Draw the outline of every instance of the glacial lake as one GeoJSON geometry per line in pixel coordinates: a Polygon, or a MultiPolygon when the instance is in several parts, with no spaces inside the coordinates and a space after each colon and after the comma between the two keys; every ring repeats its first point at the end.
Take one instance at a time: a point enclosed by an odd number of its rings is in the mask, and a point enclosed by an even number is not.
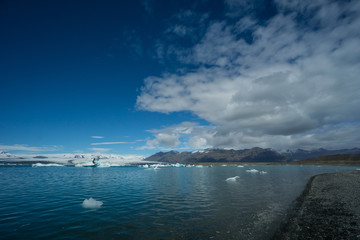
{"type": "Polygon", "coordinates": [[[310,177],[322,173],[357,169],[357,167],[319,166],[275,166],[263,165],[196,167],[164,167],[156,169],[135,166],[99,168],[82,168],[70,166],[56,167],[4,166],[0,167],[0,239],[153,239],[269,239],[286,215],[286,211],[301,193],[310,177]],[[102,203],[101,207],[89,208],[82,202],[90,197],[102,203]]]}

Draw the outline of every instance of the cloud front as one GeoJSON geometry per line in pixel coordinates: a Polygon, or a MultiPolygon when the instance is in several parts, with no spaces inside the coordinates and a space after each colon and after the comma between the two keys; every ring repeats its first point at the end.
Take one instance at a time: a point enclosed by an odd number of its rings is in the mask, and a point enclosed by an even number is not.
{"type": "MultiPolygon", "coordinates": [[[[257,146],[277,149],[326,147],[333,148],[358,146],[360,142],[360,113],[358,109],[360,105],[360,47],[360,1],[286,1],[281,0],[273,2],[277,12],[265,20],[243,11],[228,10],[226,17],[208,23],[202,37],[190,47],[176,49],[177,61],[182,70],[146,78],[137,101],[137,109],[165,113],[188,111],[207,121],[209,126],[196,127],[190,132],[185,144],[195,147],[207,146],[229,148],[241,148],[257,146]]],[[[178,134],[167,129],[159,129],[154,136],[153,144],[163,144],[174,147],[180,145],[178,134]]],[[[235,5],[236,1],[227,1],[232,7],[241,6],[247,1],[235,5]]],[[[173,29],[179,29],[174,24],[173,29]]]]}

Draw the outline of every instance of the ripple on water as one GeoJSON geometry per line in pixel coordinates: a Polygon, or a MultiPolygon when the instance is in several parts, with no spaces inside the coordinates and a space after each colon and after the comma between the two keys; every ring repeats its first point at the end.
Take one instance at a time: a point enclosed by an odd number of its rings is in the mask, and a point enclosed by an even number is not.
{"type": "Polygon", "coordinates": [[[245,172],[252,167],[239,168],[235,166],[219,167],[209,168],[163,168],[159,171],[146,171],[142,168],[132,167],[105,168],[99,169],[86,169],[70,167],[48,168],[15,167],[2,169],[2,191],[0,195],[0,201],[7,204],[0,205],[0,236],[5,239],[177,239],[252,239],[262,239],[273,231],[288,205],[299,195],[310,176],[319,173],[344,169],[332,167],[255,166],[257,170],[267,172],[267,174],[251,174],[245,172]],[[103,202],[102,207],[96,210],[84,209],[81,204],[90,197],[103,202]],[[235,184],[229,184],[225,179],[239,176],[235,184]]]}

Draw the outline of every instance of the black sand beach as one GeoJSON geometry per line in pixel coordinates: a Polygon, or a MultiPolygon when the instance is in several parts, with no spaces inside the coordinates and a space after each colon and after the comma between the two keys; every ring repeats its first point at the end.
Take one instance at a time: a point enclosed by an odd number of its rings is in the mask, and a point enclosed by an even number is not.
{"type": "Polygon", "coordinates": [[[294,208],[290,211],[287,222],[276,232],[272,239],[286,239],[290,240],[297,239],[360,239],[360,171],[348,171],[344,172],[316,175],[310,179],[302,195],[298,198],[294,208]]]}

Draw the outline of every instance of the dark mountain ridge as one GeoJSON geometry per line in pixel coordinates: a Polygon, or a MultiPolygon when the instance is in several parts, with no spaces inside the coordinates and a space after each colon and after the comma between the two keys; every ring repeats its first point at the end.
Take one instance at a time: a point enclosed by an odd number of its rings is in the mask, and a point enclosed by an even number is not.
{"type": "Polygon", "coordinates": [[[268,163],[288,163],[300,160],[329,155],[350,154],[360,154],[360,148],[333,150],[327,150],[322,148],[314,150],[305,150],[299,149],[295,151],[289,151],[282,153],[277,152],[269,148],[265,149],[256,147],[250,149],[236,150],[232,149],[228,150],[224,149],[207,149],[203,151],[185,152],[172,151],[166,152],[159,152],[145,159],[147,161],[170,163],[197,163],[212,162],[216,163],[227,162],[268,163]]]}
{"type": "Polygon", "coordinates": [[[327,164],[346,165],[360,165],[360,154],[336,154],[334,155],[325,155],[313,158],[310,158],[297,161],[293,162],[293,164],[327,164]]]}
{"type": "Polygon", "coordinates": [[[185,152],[169,151],[171,152],[160,152],[153,155],[145,159],[146,161],[150,161],[170,163],[192,163],[215,162],[286,162],[290,159],[286,156],[270,149],[264,149],[255,147],[251,149],[237,150],[229,149],[231,150],[219,149],[208,149],[203,151],[185,152]]]}
{"type": "Polygon", "coordinates": [[[312,150],[308,150],[298,149],[295,151],[291,151],[289,150],[283,154],[287,156],[294,161],[306,159],[319,157],[320,156],[329,155],[348,154],[360,154],[360,148],[345,149],[333,150],[328,150],[323,148],[319,148],[319,149],[312,150]]]}

